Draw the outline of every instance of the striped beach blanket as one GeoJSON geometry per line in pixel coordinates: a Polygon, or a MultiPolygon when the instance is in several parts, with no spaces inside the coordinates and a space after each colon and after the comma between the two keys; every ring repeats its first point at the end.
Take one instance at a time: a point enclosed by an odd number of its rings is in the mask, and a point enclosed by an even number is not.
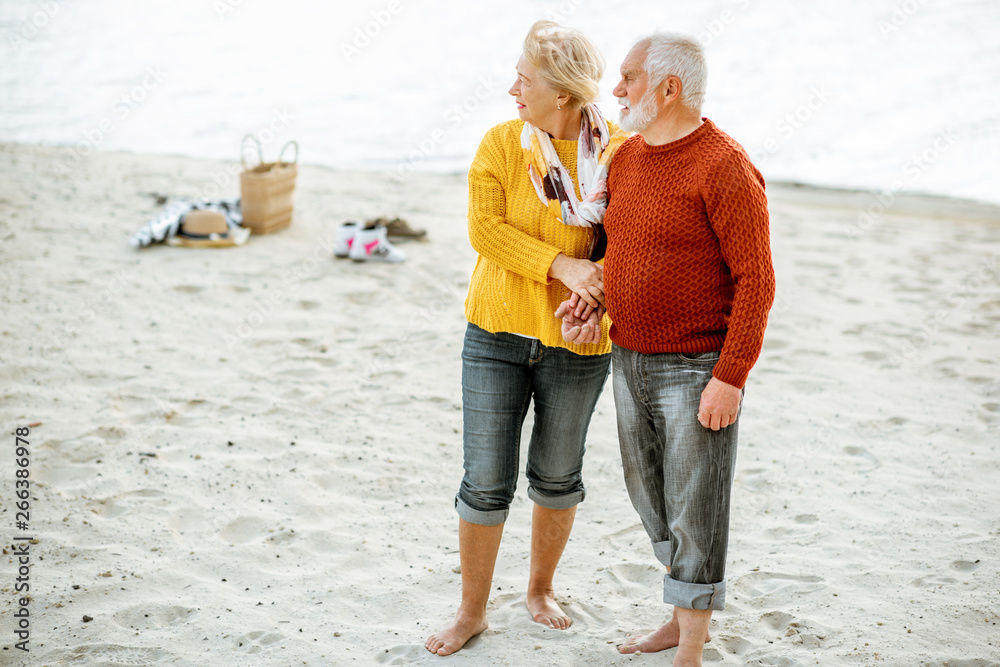
{"type": "Polygon", "coordinates": [[[242,228],[242,216],[239,198],[210,200],[202,198],[198,200],[184,199],[177,199],[169,202],[164,210],[158,215],[133,234],[129,241],[130,246],[137,248],[144,247],[157,243],[163,243],[167,239],[176,235],[186,215],[193,210],[209,210],[223,213],[230,228],[242,228]]]}

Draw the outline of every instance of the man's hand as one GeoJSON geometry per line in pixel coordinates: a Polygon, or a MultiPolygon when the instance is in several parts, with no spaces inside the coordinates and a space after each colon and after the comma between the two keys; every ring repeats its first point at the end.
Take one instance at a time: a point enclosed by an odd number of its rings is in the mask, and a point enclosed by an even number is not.
{"type": "Polygon", "coordinates": [[[741,403],[742,394],[741,389],[723,382],[713,377],[701,394],[701,399],[698,414],[699,423],[704,427],[717,431],[730,425],[736,421],[741,403]]]}
{"type": "Polygon", "coordinates": [[[602,305],[595,309],[584,304],[585,308],[577,308],[579,296],[574,293],[571,298],[561,303],[553,315],[563,320],[561,329],[564,340],[577,344],[595,344],[600,342],[601,336],[600,322],[605,310],[602,305]]]}

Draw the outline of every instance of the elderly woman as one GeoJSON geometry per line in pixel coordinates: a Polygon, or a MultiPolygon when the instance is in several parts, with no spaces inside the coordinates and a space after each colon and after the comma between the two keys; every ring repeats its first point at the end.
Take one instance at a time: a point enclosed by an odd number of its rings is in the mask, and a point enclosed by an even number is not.
{"type": "Polygon", "coordinates": [[[596,342],[580,345],[562,340],[561,322],[552,315],[569,291],[602,313],[602,265],[590,261],[605,210],[607,165],[624,136],[595,107],[604,62],[598,50],[582,33],[540,20],[529,31],[510,92],[520,115],[487,131],[471,167],[468,219],[471,244],[478,253],[465,308],[468,325],[463,349],[464,475],[455,502],[459,518],[462,599],[453,625],[427,638],[426,649],[447,656],[487,628],[486,611],[499,544],[517,480],[521,428],[530,404],[534,405],[534,423],[527,454],[528,497],[534,502],[527,606],[535,621],[555,629],[566,629],[572,622],[555,601],[552,577],[571,531],[577,506],[586,496],[581,474],[585,439],[591,416],[609,372],[610,344],[605,324],[596,342]]]}

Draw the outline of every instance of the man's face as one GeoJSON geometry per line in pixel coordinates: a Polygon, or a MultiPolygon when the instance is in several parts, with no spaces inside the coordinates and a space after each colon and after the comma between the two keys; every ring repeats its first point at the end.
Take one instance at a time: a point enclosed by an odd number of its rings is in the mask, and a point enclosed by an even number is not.
{"type": "Polygon", "coordinates": [[[648,76],[643,68],[647,49],[636,45],[627,55],[621,66],[621,79],[613,91],[622,107],[619,117],[620,129],[631,132],[640,132],[651,124],[656,119],[655,91],[647,91],[648,76]]]}

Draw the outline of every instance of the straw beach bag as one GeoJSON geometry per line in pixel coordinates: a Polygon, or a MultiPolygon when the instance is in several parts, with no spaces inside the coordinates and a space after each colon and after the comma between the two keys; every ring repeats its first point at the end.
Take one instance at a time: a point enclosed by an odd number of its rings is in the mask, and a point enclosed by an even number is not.
{"type": "Polygon", "coordinates": [[[244,138],[241,153],[241,160],[243,167],[240,177],[243,225],[252,229],[254,234],[264,234],[282,229],[291,224],[293,208],[293,196],[297,171],[297,164],[299,149],[297,141],[290,141],[284,145],[275,163],[264,163],[261,143],[252,135],[248,135],[244,138]],[[246,142],[251,139],[257,150],[258,165],[252,167],[248,166],[245,157],[246,142]],[[294,146],[294,159],[287,163],[282,159],[289,146],[294,146]]]}

